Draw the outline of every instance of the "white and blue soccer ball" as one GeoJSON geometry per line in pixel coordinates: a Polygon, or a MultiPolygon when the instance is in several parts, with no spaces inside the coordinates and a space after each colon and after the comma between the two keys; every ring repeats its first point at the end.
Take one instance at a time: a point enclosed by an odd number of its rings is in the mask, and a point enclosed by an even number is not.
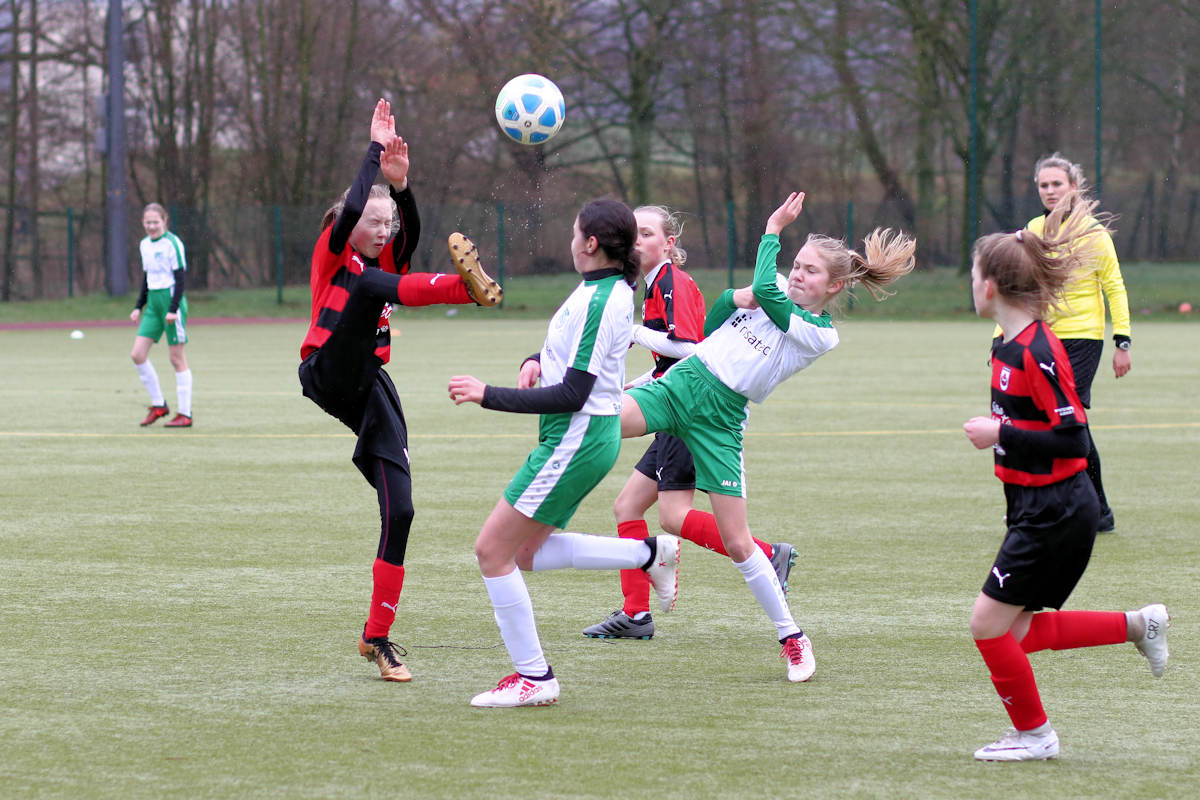
{"type": "Polygon", "coordinates": [[[565,118],[565,103],[562,93],[554,82],[542,75],[531,73],[517,76],[506,83],[497,96],[495,107],[495,115],[501,131],[511,140],[524,145],[536,145],[544,143],[559,131],[565,118]]]}

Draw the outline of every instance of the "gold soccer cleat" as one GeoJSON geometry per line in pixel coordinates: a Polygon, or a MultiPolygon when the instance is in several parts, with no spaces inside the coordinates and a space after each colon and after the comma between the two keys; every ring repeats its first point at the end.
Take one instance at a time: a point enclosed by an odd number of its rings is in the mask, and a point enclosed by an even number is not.
{"type": "Polygon", "coordinates": [[[447,240],[451,257],[456,269],[466,285],[469,294],[474,301],[481,306],[489,307],[497,305],[501,301],[503,294],[502,287],[483,270],[479,260],[477,247],[471,240],[459,232],[453,232],[447,240]]]}

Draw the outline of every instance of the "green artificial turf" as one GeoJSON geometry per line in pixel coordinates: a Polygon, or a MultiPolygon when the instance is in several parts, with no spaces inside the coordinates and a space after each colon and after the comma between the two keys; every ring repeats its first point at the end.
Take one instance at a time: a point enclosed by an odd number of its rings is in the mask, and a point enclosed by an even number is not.
{"type": "MultiPolygon", "coordinates": [[[[821,798],[1185,798],[1200,782],[1200,626],[1200,493],[1193,462],[1200,447],[1200,326],[1148,321],[1135,329],[1134,372],[1116,382],[1105,359],[1094,388],[1092,420],[1118,531],[1103,535],[1069,607],[1120,610],[1162,600],[1172,606],[1171,667],[1156,681],[1132,645],[1034,654],[1031,659],[1063,752],[1057,761],[1016,765],[975,763],[970,754],[1009,725],[966,627],[970,608],[1003,533],[1004,500],[988,454],[970,447],[960,423],[988,411],[987,322],[846,320],[841,346],[753,409],[747,443],[750,527],[761,539],[797,545],[789,603],[813,643],[819,669],[808,685],[788,684],[773,629],[728,560],[685,543],[677,612],[659,615],[652,641],[598,641],[579,634],[621,604],[616,573],[563,571],[527,575],[542,639],[563,690],[557,707],[475,711],[467,700],[511,671],[471,550],[479,527],[536,438],[536,419],[452,405],[444,388],[454,372],[512,386],[521,358],[541,345],[546,322],[469,308],[453,318],[432,311],[396,313],[391,372],[407,412],[416,512],[395,639],[407,648],[412,684],[388,684],[354,650],[366,611],[379,524],[375,495],[351,464],[353,436],[300,395],[295,373],[305,323],[193,326],[187,353],[196,379],[193,429],[138,428],[148,402],[128,358],[133,329],[86,327],[80,341],[64,330],[0,331],[0,793],[4,797],[821,798]]],[[[611,503],[645,446],[627,441],[616,469],[581,507],[570,529],[613,535],[611,503]]],[[[151,353],[173,409],[175,389],[163,344],[151,353]]],[[[630,375],[647,367],[635,350],[630,375]]]]}

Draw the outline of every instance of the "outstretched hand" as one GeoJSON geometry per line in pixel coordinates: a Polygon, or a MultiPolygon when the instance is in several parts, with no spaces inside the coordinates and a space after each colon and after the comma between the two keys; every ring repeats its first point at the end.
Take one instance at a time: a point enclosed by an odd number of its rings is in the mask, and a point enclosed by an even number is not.
{"type": "Polygon", "coordinates": [[[472,376],[457,375],[450,378],[448,389],[449,397],[457,406],[467,402],[482,403],[485,387],[483,383],[472,376]]]}
{"type": "Polygon", "coordinates": [[[390,111],[390,103],[381,97],[375,107],[371,122],[371,139],[385,147],[396,137],[395,130],[395,121],[390,111]]]}
{"type": "Polygon", "coordinates": [[[802,210],[805,197],[805,192],[792,192],[780,207],[775,210],[768,219],[765,230],[766,234],[778,234],[785,228],[797,219],[802,210]]]}
{"type": "Polygon", "coordinates": [[[380,159],[380,170],[384,177],[396,191],[403,191],[407,186],[407,175],[410,163],[408,153],[408,145],[398,134],[386,145],[380,159]]]}

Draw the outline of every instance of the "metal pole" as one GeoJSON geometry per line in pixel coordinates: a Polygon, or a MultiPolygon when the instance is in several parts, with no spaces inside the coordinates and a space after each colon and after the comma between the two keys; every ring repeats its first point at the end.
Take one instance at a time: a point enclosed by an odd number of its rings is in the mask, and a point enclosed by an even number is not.
{"type": "Polygon", "coordinates": [[[727,238],[728,254],[728,288],[734,288],[734,273],[737,247],[736,230],[734,216],[735,209],[733,201],[726,201],[727,238]]]}
{"type": "Polygon", "coordinates": [[[978,238],[979,230],[978,209],[979,205],[978,188],[978,40],[978,0],[969,0],[969,98],[968,191],[967,213],[968,217],[968,242],[972,243],[978,238]]]}
{"type": "Polygon", "coordinates": [[[108,166],[107,173],[107,286],[110,296],[122,296],[128,293],[129,285],[127,247],[127,234],[125,174],[126,163],[124,85],[123,72],[124,60],[122,8],[120,0],[110,0],[107,27],[109,92],[108,90],[106,137],[108,166]]]}
{"type": "Polygon", "coordinates": [[[273,206],[274,217],[275,261],[275,266],[277,289],[277,304],[282,305],[283,301],[283,271],[282,242],[282,219],[281,208],[278,203],[273,206]]]}
{"type": "Polygon", "coordinates": [[[1098,199],[1102,191],[1102,56],[1102,0],[1095,0],[1094,21],[1094,61],[1095,129],[1094,133],[1095,143],[1095,194],[1098,199]]]}
{"type": "Polygon", "coordinates": [[[68,206],[66,210],[67,234],[67,258],[68,280],[68,298],[74,298],[74,252],[75,244],[73,214],[73,207],[68,206]]]}

